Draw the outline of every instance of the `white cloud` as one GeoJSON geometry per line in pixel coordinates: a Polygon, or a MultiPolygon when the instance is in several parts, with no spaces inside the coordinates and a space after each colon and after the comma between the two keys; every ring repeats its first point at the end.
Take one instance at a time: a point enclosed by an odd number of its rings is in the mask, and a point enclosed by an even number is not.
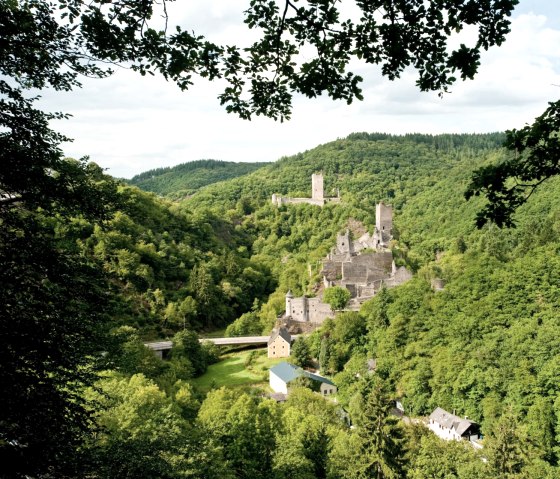
{"type": "MultiPolygon", "coordinates": [[[[220,91],[219,85],[200,81],[187,93],[159,77],[141,77],[133,72],[121,70],[111,78],[102,80],[85,80],[83,89],[68,93],[46,92],[42,101],[45,108],[73,113],[72,119],[54,124],[58,130],[75,139],[74,143],[65,145],[65,153],[75,157],[87,155],[114,175],[128,177],[148,169],[204,158],[212,158],[230,161],[270,161],[305,150],[356,131],[383,131],[391,133],[422,132],[478,132],[504,130],[523,126],[544,110],[548,102],[558,98],[560,90],[555,84],[560,84],[560,25],[557,17],[549,17],[556,9],[548,9],[548,18],[528,11],[514,18],[511,32],[504,44],[483,54],[481,68],[474,81],[458,82],[442,100],[434,93],[421,93],[415,87],[415,72],[405,72],[402,79],[392,82],[382,78],[376,67],[360,67],[358,72],[367,78],[364,86],[365,100],[349,105],[324,98],[308,99],[295,96],[292,120],[282,124],[266,118],[256,118],[249,123],[226,113],[216,98],[220,91]]],[[[242,23],[242,12],[248,3],[239,1],[214,3],[176,2],[171,6],[183,5],[182,9],[170,10],[170,16],[191,25],[203,25],[195,32],[207,35],[214,41],[234,40],[249,41],[251,36],[242,23]]]]}

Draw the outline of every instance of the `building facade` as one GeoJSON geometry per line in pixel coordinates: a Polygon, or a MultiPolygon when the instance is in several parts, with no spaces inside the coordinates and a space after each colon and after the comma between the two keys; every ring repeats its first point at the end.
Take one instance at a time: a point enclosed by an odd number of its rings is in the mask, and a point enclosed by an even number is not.
{"type": "Polygon", "coordinates": [[[268,342],[268,358],[285,358],[290,356],[291,352],[291,336],[287,329],[283,327],[279,327],[281,328],[273,330],[268,342]]]}

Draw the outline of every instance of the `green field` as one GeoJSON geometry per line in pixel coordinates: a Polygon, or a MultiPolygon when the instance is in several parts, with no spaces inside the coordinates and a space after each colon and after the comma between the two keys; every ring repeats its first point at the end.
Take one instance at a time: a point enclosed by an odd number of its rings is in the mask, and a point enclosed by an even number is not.
{"type": "Polygon", "coordinates": [[[231,387],[253,385],[265,386],[268,382],[268,371],[270,367],[285,360],[281,358],[271,359],[267,358],[267,351],[264,347],[263,349],[230,353],[223,356],[219,362],[210,366],[205,374],[197,378],[192,380],[192,383],[202,390],[206,391],[214,387],[218,388],[224,386],[231,387]],[[252,353],[253,359],[249,365],[245,364],[252,353]]]}

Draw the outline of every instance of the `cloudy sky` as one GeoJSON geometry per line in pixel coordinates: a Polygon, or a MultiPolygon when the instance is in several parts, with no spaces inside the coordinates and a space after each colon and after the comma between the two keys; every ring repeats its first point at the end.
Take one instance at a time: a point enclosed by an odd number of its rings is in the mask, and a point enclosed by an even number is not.
{"type": "MultiPolygon", "coordinates": [[[[157,77],[143,77],[122,68],[110,79],[83,81],[83,88],[69,93],[43,92],[42,106],[47,109],[71,113],[74,118],[52,125],[75,141],[64,146],[65,154],[74,157],[88,156],[114,176],[127,178],[146,170],[201,159],[218,159],[228,161],[271,161],[306,150],[357,131],[399,133],[488,132],[522,127],[545,109],[548,102],[560,98],[560,12],[557,0],[521,0],[512,19],[512,30],[504,44],[483,54],[481,67],[475,80],[456,83],[451,92],[440,99],[436,93],[422,93],[416,90],[414,72],[407,73],[393,83],[379,75],[377,67],[360,67],[357,72],[364,77],[364,101],[349,105],[324,98],[315,99],[295,98],[292,119],[284,124],[263,118],[245,121],[225,112],[216,98],[220,86],[199,81],[187,92],[181,92],[174,84],[157,77]]],[[[171,18],[218,43],[247,37],[241,15],[249,2],[242,0],[178,1],[170,12],[171,18]]]]}

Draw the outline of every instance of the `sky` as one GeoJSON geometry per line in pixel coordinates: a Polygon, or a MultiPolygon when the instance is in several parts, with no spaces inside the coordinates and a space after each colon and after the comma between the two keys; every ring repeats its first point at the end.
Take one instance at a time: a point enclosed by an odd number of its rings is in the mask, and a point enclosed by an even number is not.
{"type": "MultiPolygon", "coordinates": [[[[415,71],[406,71],[400,79],[392,82],[382,76],[376,66],[358,65],[354,71],[364,77],[364,100],[349,104],[324,97],[313,99],[295,96],[291,120],[283,123],[258,116],[249,122],[227,113],[216,98],[221,90],[218,84],[199,81],[186,93],[161,77],[145,77],[126,69],[120,69],[109,79],[82,79],[83,88],[68,92],[42,91],[41,105],[45,110],[70,112],[72,119],[52,122],[54,128],[75,141],[62,145],[65,155],[76,158],[88,156],[113,176],[127,178],[147,170],[203,159],[230,161],[272,161],[310,149],[354,132],[418,133],[483,133],[523,127],[546,109],[548,102],[560,99],[560,13],[557,0],[521,0],[512,17],[512,26],[505,43],[482,54],[480,70],[474,80],[456,83],[441,99],[436,92],[420,92],[415,85],[415,71]]],[[[179,0],[170,7],[170,18],[186,28],[206,36],[217,43],[231,43],[232,39],[247,40],[250,34],[242,22],[242,13],[249,3],[245,0],[189,0],[179,0]]]]}

